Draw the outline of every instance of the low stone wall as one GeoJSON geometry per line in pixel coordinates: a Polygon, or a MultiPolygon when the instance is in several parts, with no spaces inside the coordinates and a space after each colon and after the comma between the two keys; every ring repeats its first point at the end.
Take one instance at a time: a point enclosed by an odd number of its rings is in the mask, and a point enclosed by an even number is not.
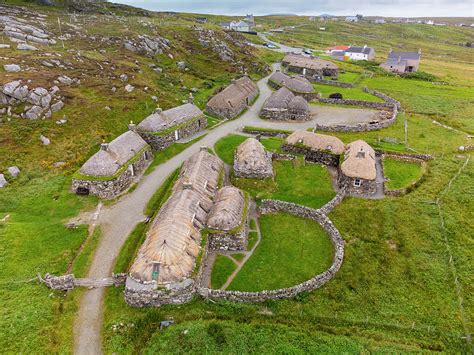
{"type": "Polygon", "coordinates": [[[347,88],[351,88],[355,86],[351,83],[347,82],[341,82],[334,80],[319,79],[315,78],[311,78],[310,81],[313,82],[322,84],[326,85],[330,85],[338,87],[347,88]]]}
{"type": "Polygon", "coordinates": [[[244,127],[243,132],[250,134],[258,135],[263,136],[272,137],[285,138],[293,132],[290,131],[286,132],[282,131],[277,131],[270,129],[267,130],[263,129],[254,130],[247,128],[244,127]]]}
{"type": "Polygon", "coordinates": [[[131,306],[138,307],[146,307],[153,306],[155,307],[168,304],[182,304],[191,301],[194,294],[194,281],[192,280],[187,287],[175,289],[159,289],[153,290],[125,288],[124,295],[126,303],[131,306]]]}
{"type": "Polygon", "coordinates": [[[390,196],[398,196],[405,195],[413,189],[420,185],[423,180],[428,168],[427,160],[432,159],[432,155],[417,154],[391,153],[382,153],[382,169],[384,166],[384,159],[389,158],[405,162],[412,163],[417,163],[421,165],[422,172],[420,177],[415,181],[408,186],[400,189],[388,190],[384,183],[384,194],[390,196]]]}
{"type": "Polygon", "coordinates": [[[248,226],[248,220],[246,219],[240,231],[236,233],[225,232],[209,233],[209,250],[226,251],[242,251],[246,250],[247,246],[248,226]]]}
{"type": "Polygon", "coordinates": [[[151,162],[153,159],[153,155],[149,149],[142,154],[140,158],[129,166],[115,179],[106,181],[98,180],[72,179],[72,191],[76,193],[81,190],[87,190],[89,195],[95,195],[102,199],[112,199],[118,195],[130,186],[136,176],[142,173],[151,162]],[[132,172],[131,165],[133,168],[133,175],[132,172]]]}
{"type": "Polygon", "coordinates": [[[320,151],[315,151],[308,148],[293,145],[284,143],[282,146],[282,150],[287,153],[299,155],[304,155],[306,161],[316,163],[321,163],[325,165],[338,167],[339,163],[340,155],[332,154],[328,152],[320,151]]]}
{"type": "Polygon", "coordinates": [[[319,209],[317,210],[322,214],[326,215],[332,211],[335,207],[341,203],[344,198],[346,194],[346,192],[345,188],[341,188],[340,190],[333,199],[319,209]]]}
{"type": "Polygon", "coordinates": [[[374,90],[372,90],[366,87],[364,87],[364,91],[373,95],[383,100],[387,103],[389,104],[396,105],[397,109],[400,110],[401,110],[401,103],[393,98],[381,92],[374,90]]]}
{"type": "Polygon", "coordinates": [[[201,287],[197,289],[198,294],[205,298],[218,299],[222,299],[239,302],[260,302],[268,300],[274,300],[292,298],[302,292],[307,292],[321,287],[333,277],[342,265],[344,254],[344,242],[339,232],[334,226],[327,216],[321,213],[317,210],[291,203],[275,200],[263,200],[260,209],[260,213],[264,214],[282,211],[305,218],[312,219],[321,225],[329,235],[334,247],[334,251],[333,263],[329,269],[307,281],[292,287],[273,290],[257,292],[248,292],[234,291],[218,290],[201,287]]]}
{"type": "Polygon", "coordinates": [[[162,135],[155,134],[146,132],[142,132],[137,129],[137,133],[156,151],[160,151],[165,149],[171,145],[176,142],[176,130],[178,133],[178,140],[184,138],[191,136],[199,132],[207,127],[207,116],[203,116],[197,120],[193,121],[188,124],[177,129],[162,135]]]}
{"type": "Polygon", "coordinates": [[[288,72],[294,72],[299,74],[304,75],[309,79],[315,78],[321,76],[326,76],[337,77],[339,73],[339,70],[334,68],[328,68],[314,69],[298,67],[290,65],[286,62],[282,62],[282,65],[287,68],[288,72]]]}
{"type": "Polygon", "coordinates": [[[275,161],[291,161],[297,158],[296,157],[296,156],[292,154],[272,153],[272,160],[275,161]]]}
{"type": "Polygon", "coordinates": [[[348,195],[359,196],[363,196],[372,195],[376,193],[377,187],[376,180],[370,180],[360,179],[360,186],[355,186],[354,184],[355,178],[350,177],[343,175],[345,174],[339,173],[338,184],[340,188],[345,190],[348,195]]]}
{"type": "Polygon", "coordinates": [[[389,103],[383,102],[379,102],[359,100],[346,99],[342,99],[324,98],[320,97],[317,101],[328,104],[343,105],[353,106],[357,106],[382,110],[386,110],[391,111],[394,105],[389,103]]]}
{"type": "Polygon", "coordinates": [[[76,278],[74,274],[70,274],[59,276],[52,275],[48,273],[42,279],[40,276],[40,281],[50,288],[56,290],[61,290],[66,291],[72,289],[76,287],[98,287],[117,286],[125,284],[125,281],[127,277],[127,273],[122,273],[112,274],[112,277],[97,279],[80,278],[76,278]]]}

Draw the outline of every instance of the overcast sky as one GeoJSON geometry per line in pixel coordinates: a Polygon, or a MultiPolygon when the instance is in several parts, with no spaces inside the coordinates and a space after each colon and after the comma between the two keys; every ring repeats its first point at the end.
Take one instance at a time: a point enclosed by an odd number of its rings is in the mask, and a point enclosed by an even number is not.
{"type": "Polygon", "coordinates": [[[109,0],[111,1],[157,11],[168,11],[236,15],[251,13],[255,15],[262,15],[278,13],[293,13],[301,15],[317,15],[325,13],[336,15],[352,15],[358,13],[368,16],[425,17],[435,16],[444,17],[450,16],[467,17],[474,17],[474,0],[468,0],[109,0]]]}

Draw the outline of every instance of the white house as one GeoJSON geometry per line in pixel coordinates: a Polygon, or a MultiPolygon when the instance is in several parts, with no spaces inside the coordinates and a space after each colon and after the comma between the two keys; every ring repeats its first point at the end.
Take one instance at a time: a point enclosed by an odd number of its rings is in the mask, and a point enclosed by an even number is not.
{"type": "Polygon", "coordinates": [[[347,16],[345,19],[346,22],[358,22],[359,20],[360,19],[356,16],[347,16]]]}
{"type": "Polygon", "coordinates": [[[349,60],[373,60],[375,57],[375,52],[374,48],[370,47],[366,46],[360,47],[362,46],[352,46],[347,49],[344,54],[348,57],[349,60]]]}

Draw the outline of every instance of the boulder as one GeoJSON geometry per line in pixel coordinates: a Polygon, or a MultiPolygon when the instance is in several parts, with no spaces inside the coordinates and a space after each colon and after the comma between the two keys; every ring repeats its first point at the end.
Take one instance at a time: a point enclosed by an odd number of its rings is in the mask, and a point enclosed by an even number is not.
{"type": "Polygon", "coordinates": [[[67,85],[71,85],[73,82],[73,80],[67,76],[64,75],[57,78],[57,80],[61,83],[67,85]]]}
{"type": "Polygon", "coordinates": [[[181,70],[184,70],[186,67],[186,63],[181,61],[182,62],[178,62],[176,63],[178,68],[181,70]]]}
{"type": "Polygon", "coordinates": [[[42,105],[42,101],[43,97],[45,97],[49,95],[48,91],[45,88],[39,87],[34,89],[28,94],[27,101],[32,104],[35,105],[42,105]]]}
{"type": "Polygon", "coordinates": [[[41,106],[45,108],[49,107],[49,106],[51,102],[52,97],[51,96],[48,92],[47,95],[43,96],[41,100],[41,106]]]}
{"type": "Polygon", "coordinates": [[[63,101],[59,101],[51,105],[51,107],[50,107],[52,112],[56,112],[60,110],[64,107],[64,103],[63,101]]]}
{"type": "Polygon", "coordinates": [[[4,176],[4,174],[0,174],[0,188],[2,188],[6,186],[7,184],[8,186],[8,183],[4,176]]]}
{"type": "Polygon", "coordinates": [[[10,45],[8,44],[0,44],[0,49],[6,49],[10,48],[10,45]]]}
{"type": "Polygon", "coordinates": [[[39,49],[31,45],[24,43],[20,43],[17,45],[17,49],[20,50],[25,50],[36,51],[39,49]]]}
{"type": "Polygon", "coordinates": [[[9,101],[8,95],[7,97],[3,92],[1,92],[0,90],[0,105],[8,105],[9,101]]]}
{"type": "Polygon", "coordinates": [[[43,145],[49,145],[51,143],[49,138],[46,137],[42,135],[41,134],[40,139],[43,145]]]}
{"type": "Polygon", "coordinates": [[[12,96],[15,89],[22,83],[19,81],[13,81],[3,85],[2,91],[5,95],[12,96]]]}
{"type": "Polygon", "coordinates": [[[15,178],[19,175],[20,171],[20,169],[16,166],[12,166],[7,169],[9,174],[13,177],[15,178]]]}
{"type": "Polygon", "coordinates": [[[50,94],[53,95],[54,95],[61,90],[59,88],[58,86],[53,86],[50,90],[50,94]]]}
{"type": "Polygon", "coordinates": [[[29,87],[25,85],[17,88],[15,90],[11,96],[21,101],[24,101],[27,97],[29,92],[28,88],[29,87]]]}
{"type": "Polygon", "coordinates": [[[21,71],[21,67],[19,65],[15,64],[5,64],[4,66],[4,70],[7,72],[17,72],[21,71]]]}
{"type": "Polygon", "coordinates": [[[123,82],[128,81],[128,75],[126,74],[121,74],[120,76],[120,80],[125,81],[123,82]]]}
{"type": "Polygon", "coordinates": [[[128,83],[125,87],[125,91],[129,92],[130,93],[135,89],[134,86],[133,86],[129,84],[128,83]]]}
{"type": "Polygon", "coordinates": [[[43,112],[43,108],[40,106],[39,106],[36,105],[31,108],[25,113],[25,118],[33,120],[40,118],[40,117],[43,112]]]}

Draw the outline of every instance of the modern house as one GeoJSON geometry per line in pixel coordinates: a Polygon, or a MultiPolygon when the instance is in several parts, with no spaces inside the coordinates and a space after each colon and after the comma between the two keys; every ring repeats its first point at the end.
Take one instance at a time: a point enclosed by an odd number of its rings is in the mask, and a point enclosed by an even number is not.
{"type": "Polygon", "coordinates": [[[359,18],[356,16],[347,16],[345,19],[346,22],[354,22],[354,23],[359,21],[359,18]]]}
{"type": "Polygon", "coordinates": [[[250,32],[253,27],[252,25],[244,21],[233,21],[229,22],[221,22],[220,24],[223,29],[230,30],[238,32],[250,32]]]}
{"type": "Polygon", "coordinates": [[[385,20],[381,18],[382,19],[375,19],[374,23],[377,24],[385,24],[385,20]]]}
{"type": "Polygon", "coordinates": [[[334,77],[338,75],[338,69],[337,65],[329,61],[318,58],[312,57],[308,57],[296,54],[289,54],[284,57],[282,64],[289,71],[298,73],[310,78],[319,78],[323,76],[334,76],[334,77]]]}
{"type": "Polygon", "coordinates": [[[344,57],[345,57],[349,60],[373,60],[375,57],[375,52],[374,48],[365,45],[363,46],[352,46],[345,50],[344,53],[344,57]]]}
{"type": "Polygon", "coordinates": [[[130,130],[117,137],[109,143],[102,143],[100,150],[87,160],[77,173],[73,176],[72,185],[72,191],[77,194],[82,195],[94,195],[104,199],[110,199],[115,197],[128,188],[137,176],[146,169],[151,162],[153,158],[150,146],[133,130],[134,126],[131,125],[130,130]]]}
{"type": "Polygon", "coordinates": [[[382,63],[380,66],[384,69],[391,72],[400,74],[414,72],[418,71],[418,69],[421,57],[421,49],[417,52],[395,52],[390,50],[386,62],[382,63]]]}
{"type": "Polygon", "coordinates": [[[247,14],[244,19],[243,21],[250,25],[250,29],[252,29],[256,27],[256,24],[255,19],[253,14],[247,14]]]}
{"type": "Polygon", "coordinates": [[[239,178],[251,178],[260,179],[271,178],[274,176],[272,162],[272,154],[266,151],[262,144],[256,138],[249,138],[239,145],[236,151],[234,159],[234,165],[233,165],[235,176],[239,178]]]}
{"type": "Polygon", "coordinates": [[[214,116],[222,118],[231,119],[239,115],[258,95],[258,88],[252,80],[246,76],[234,81],[224,89],[212,97],[208,102],[206,108],[206,112],[214,116]]]}
{"type": "Polygon", "coordinates": [[[261,117],[273,120],[306,120],[310,119],[310,108],[307,101],[303,97],[294,95],[290,90],[285,87],[282,87],[272,94],[265,102],[260,113],[261,117]]]}
{"type": "Polygon", "coordinates": [[[146,118],[136,127],[136,131],[153,149],[158,151],[165,149],[178,140],[195,134],[207,127],[207,118],[200,109],[191,102],[189,103],[163,111],[159,108],[152,114],[146,118]]]}
{"type": "Polygon", "coordinates": [[[345,188],[347,193],[353,195],[371,195],[375,193],[377,188],[376,179],[376,172],[375,151],[365,141],[357,140],[347,145],[344,154],[344,158],[342,164],[340,165],[339,184],[340,188],[345,188]]]}

